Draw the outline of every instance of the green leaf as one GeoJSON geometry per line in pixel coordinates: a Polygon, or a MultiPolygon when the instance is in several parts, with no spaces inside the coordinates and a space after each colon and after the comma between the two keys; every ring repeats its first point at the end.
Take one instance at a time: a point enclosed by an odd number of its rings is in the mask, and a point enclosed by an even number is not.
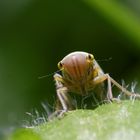
{"type": "Polygon", "coordinates": [[[70,112],[69,112],[61,119],[56,119],[50,122],[31,128],[20,129],[13,133],[7,140],[104,140],[119,140],[117,139],[126,140],[130,140],[134,139],[136,140],[140,139],[140,132],[139,134],[140,126],[140,113],[139,109],[140,103],[139,101],[135,101],[131,100],[133,101],[124,101],[120,103],[116,103],[106,104],[101,106],[94,110],[77,110],[70,112]]]}

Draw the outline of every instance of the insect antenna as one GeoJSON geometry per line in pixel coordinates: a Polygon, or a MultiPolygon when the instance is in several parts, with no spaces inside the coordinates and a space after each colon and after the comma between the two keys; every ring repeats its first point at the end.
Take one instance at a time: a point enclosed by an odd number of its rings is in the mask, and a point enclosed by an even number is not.
{"type": "Polygon", "coordinates": [[[58,70],[54,72],[46,75],[40,76],[39,75],[38,79],[41,79],[52,76],[53,75],[58,72],[62,71],[60,70],[58,70]]]}
{"type": "Polygon", "coordinates": [[[104,62],[112,60],[112,57],[110,57],[106,59],[101,59],[96,61],[98,62],[101,61],[99,62],[103,61],[104,62]]]}

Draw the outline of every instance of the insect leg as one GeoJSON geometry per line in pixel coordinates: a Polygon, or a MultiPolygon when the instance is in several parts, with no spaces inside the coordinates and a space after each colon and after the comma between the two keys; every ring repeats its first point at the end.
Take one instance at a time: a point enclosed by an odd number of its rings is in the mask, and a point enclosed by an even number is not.
{"type": "Polygon", "coordinates": [[[68,91],[67,87],[64,86],[64,82],[62,76],[58,74],[55,74],[54,77],[55,82],[56,86],[57,97],[56,108],[55,115],[53,116],[58,116],[60,117],[66,112],[73,109],[72,102],[72,101],[69,95],[68,96],[68,91]]]}
{"type": "Polygon", "coordinates": [[[118,89],[122,90],[122,91],[125,95],[135,97],[140,99],[140,94],[128,91],[127,89],[123,87],[117,82],[112,78],[109,76],[109,77],[111,81],[118,89]]]}
{"type": "MultiPolygon", "coordinates": [[[[62,88],[57,89],[57,94],[58,100],[59,100],[62,107],[62,110],[66,112],[67,112],[68,108],[67,105],[66,101],[67,103],[67,98],[66,94],[67,92],[67,88],[66,87],[62,87],[62,88]]],[[[59,107],[58,106],[58,108],[59,108],[59,107]]]]}
{"type": "Polygon", "coordinates": [[[138,94],[132,93],[123,87],[112,78],[108,75],[110,74],[105,74],[101,75],[97,77],[94,79],[94,84],[96,84],[94,85],[99,84],[105,81],[106,80],[107,80],[108,86],[107,98],[110,100],[114,99],[113,98],[112,90],[111,83],[113,83],[118,89],[122,90],[122,92],[128,96],[134,96],[140,98],[140,95],[138,94]]]}
{"type": "Polygon", "coordinates": [[[96,85],[102,83],[106,80],[107,80],[107,98],[108,100],[112,100],[113,98],[112,89],[111,85],[111,81],[108,74],[104,74],[99,76],[94,79],[94,84],[96,85]]]}

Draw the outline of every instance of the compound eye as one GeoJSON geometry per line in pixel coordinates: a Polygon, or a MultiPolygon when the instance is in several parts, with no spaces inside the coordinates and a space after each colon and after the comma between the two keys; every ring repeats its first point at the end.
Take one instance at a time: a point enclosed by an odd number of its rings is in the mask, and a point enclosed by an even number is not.
{"type": "Polygon", "coordinates": [[[59,69],[62,69],[63,67],[63,66],[62,62],[59,62],[57,66],[58,66],[59,69]]]}
{"type": "Polygon", "coordinates": [[[94,57],[92,54],[88,54],[87,59],[91,61],[93,61],[94,57]]]}

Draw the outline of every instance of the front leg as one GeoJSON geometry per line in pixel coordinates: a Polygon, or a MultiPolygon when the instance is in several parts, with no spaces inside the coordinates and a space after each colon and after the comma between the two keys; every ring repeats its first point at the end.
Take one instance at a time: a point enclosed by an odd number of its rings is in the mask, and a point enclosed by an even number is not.
{"type": "Polygon", "coordinates": [[[56,86],[57,98],[56,106],[56,110],[54,114],[52,115],[60,117],[63,116],[64,113],[70,110],[74,109],[74,106],[71,98],[68,93],[68,90],[66,86],[64,86],[64,81],[61,75],[57,74],[55,74],[54,77],[55,82],[56,86]]]}
{"type": "Polygon", "coordinates": [[[93,84],[96,85],[103,83],[106,79],[107,81],[107,98],[108,100],[112,100],[113,98],[112,90],[110,76],[107,74],[103,74],[98,76],[93,80],[93,84]]]}

